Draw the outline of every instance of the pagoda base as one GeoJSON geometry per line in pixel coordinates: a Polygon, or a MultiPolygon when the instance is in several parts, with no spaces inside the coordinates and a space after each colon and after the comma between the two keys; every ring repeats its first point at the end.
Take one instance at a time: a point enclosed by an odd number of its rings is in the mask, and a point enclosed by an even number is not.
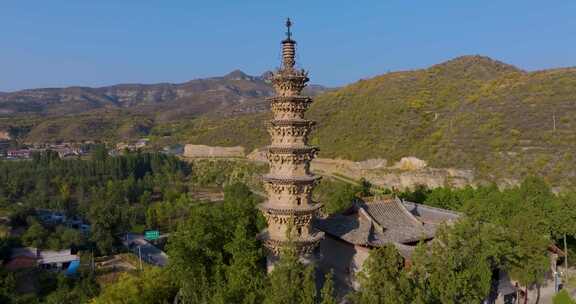
{"type": "MultiPolygon", "coordinates": [[[[319,262],[320,264],[321,255],[318,253],[314,252],[314,253],[307,255],[301,256],[298,258],[299,262],[306,266],[311,265],[318,265],[319,262]]],[[[276,255],[270,254],[268,254],[266,260],[266,265],[267,271],[268,273],[272,272],[277,264],[280,260],[280,257],[276,255]]]]}

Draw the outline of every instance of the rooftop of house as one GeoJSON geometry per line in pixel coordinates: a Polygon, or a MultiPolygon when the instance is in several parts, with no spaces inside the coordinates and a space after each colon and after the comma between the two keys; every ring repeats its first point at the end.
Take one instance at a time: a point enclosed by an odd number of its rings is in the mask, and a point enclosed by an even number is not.
{"type": "Polygon", "coordinates": [[[13,248],[11,251],[11,256],[10,254],[11,259],[17,258],[18,257],[22,257],[37,258],[38,254],[38,250],[37,248],[29,247],[24,247],[20,248],[13,248]]]}
{"type": "Polygon", "coordinates": [[[20,258],[24,257],[38,260],[38,262],[42,264],[51,263],[57,263],[68,262],[79,259],[78,255],[72,254],[70,249],[61,250],[57,251],[49,250],[40,250],[36,248],[30,247],[24,247],[20,248],[13,248],[11,252],[11,259],[20,258]]]}
{"type": "Polygon", "coordinates": [[[66,250],[54,251],[40,251],[39,255],[39,259],[41,264],[60,263],[70,262],[75,260],[79,260],[79,259],[78,255],[72,254],[70,249],[64,249],[66,250]]]}
{"type": "Polygon", "coordinates": [[[318,219],[315,224],[317,228],[329,235],[340,239],[351,244],[369,247],[379,247],[390,243],[395,245],[403,256],[410,257],[416,243],[421,240],[428,241],[434,237],[438,226],[442,223],[456,220],[460,215],[454,212],[410,202],[406,202],[396,198],[376,198],[370,200],[356,201],[350,210],[342,214],[337,214],[324,219],[318,219]]]}

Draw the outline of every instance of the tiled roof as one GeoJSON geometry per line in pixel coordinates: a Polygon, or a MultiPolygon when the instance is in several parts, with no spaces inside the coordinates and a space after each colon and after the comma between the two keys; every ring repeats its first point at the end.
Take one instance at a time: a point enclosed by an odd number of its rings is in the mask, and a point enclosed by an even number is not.
{"type": "Polygon", "coordinates": [[[11,251],[11,258],[22,257],[28,257],[36,259],[38,256],[38,249],[33,247],[23,247],[19,248],[13,248],[11,251]]]}
{"type": "Polygon", "coordinates": [[[326,233],[339,238],[347,242],[357,245],[369,246],[371,243],[370,237],[374,228],[372,223],[356,213],[351,215],[335,215],[326,219],[317,219],[314,224],[316,228],[326,233]]]}
{"type": "Polygon", "coordinates": [[[323,219],[316,220],[315,225],[321,231],[355,245],[379,247],[392,242],[403,256],[410,256],[415,247],[413,243],[423,240],[428,240],[434,237],[438,224],[457,219],[459,214],[445,210],[402,201],[396,198],[385,200],[381,199],[368,202],[356,202],[352,214],[339,214],[323,219]]]}
{"type": "Polygon", "coordinates": [[[460,213],[443,209],[410,202],[402,201],[402,203],[409,212],[415,216],[421,221],[426,223],[437,224],[448,221],[454,221],[460,217],[460,213]]]}
{"type": "Polygon", "coordinates": [[[362,210],[364,210],[370,218],[382,227],[382,231],[376,235],[377,242],[382,244],[392,241],[402,243],[416,242],[422,239],[428,239],[433,237],[435,230],[433,226],[423,223],[407,210],[399,199],[391,199],[365,203],[358,203],[359,213],[363,214],[362,210]]]}

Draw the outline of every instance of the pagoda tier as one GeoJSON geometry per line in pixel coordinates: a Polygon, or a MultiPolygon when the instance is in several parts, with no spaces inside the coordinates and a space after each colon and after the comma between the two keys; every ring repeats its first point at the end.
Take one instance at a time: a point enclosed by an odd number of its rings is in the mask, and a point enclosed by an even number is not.
{"type": "Polygon", "coordinates": [[[319,181],[321,177],[314,176],[310,176],[295,178],[289,178],[270,175],[264,175],[264,186],[268,194],[268,199],[267,206],[274,205],[279,209],[307,207],[313,204],[312,199],[312,191],[314,187],[319,181]]]}
{"type": "Polygon", "coordinates": [[[285,146],[281,147],[269,147],[266,156],[269,162],[270,168],[270,175],[277,176],[281,176],[287,178],[293,178],[312,176],[309,168],[310,166],[310,162],[315,156],[317,152],[317,148],[308,146],[296,147],[288,147],[285,146]]]}
{"type": "Polygon", "coordinates": [[[292,229],[292,236],[294,240],[300,240],[313,233],[312,222],[322,205],[317,203],[309,204],[302,206],[295,207],[293,206],[287,206],[283,208],[274,203],[268,202],[260,205],[260,209],[267,221],[268,225],[268,233],[271,238],[281,240],[285,239],[289,229],[292,229]]]}
{"type": "Polygon", "coordinates": [[[313,100],[309,97],[303,96],[277,96],[275,97],[270,97],[265,99],[271,104],[271,109],[274,115],[274,120],[303,120],[305,112],[309,107],[313,100]]]}
{"type": "Polygon", "coordinates": [[[306,120],[302,120],[272,120],[267,123],[267,128],[272,140],[271,146],[305,146],[310,132],[315,122],[306,120]]]}
{"type": "Polygon", "coordinates": [[[283,249],[290,245],[295,247],[298,255],[303,256],[307,256],[313,254],[315,249],[317,248],[320,242],[324,238],[324,233],[320,231],[315,231],[310,234],[306,237],[301,239],[294,239],[290,240],[280,239],[274,239],[269,233],[269,231],[265,231],[259,235],[259,239],[261,239],[265,248],[271,253],[275,256],[281,255],[283,249]]]}
{"type": "Polygon", "coordinates": [[[283,97],[298,96],[306,85],[309,80],[307,76],[307,72],[303,70],[298,70],[290,68],[291,69],[283,69],[279,70],[272,76],[271,81],[273,86],[278,94],[276,95],[283,97]]]}

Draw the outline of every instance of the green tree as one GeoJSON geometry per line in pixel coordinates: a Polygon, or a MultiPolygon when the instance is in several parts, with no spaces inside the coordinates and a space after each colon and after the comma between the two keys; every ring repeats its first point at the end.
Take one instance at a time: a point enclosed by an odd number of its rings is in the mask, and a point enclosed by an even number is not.
{"type": "Polygon", "coordinates": [[[93,298],[97,296],[99,292],[99,287],[92,276],[83,277],[79,279],[77,278],[68,278],[60,274],[57,279],[58,282],[57,289],[49,293],[45,298],[43,302],[49,304],[64,304],[87,303],[93,298]]]}
{"type": "Polygon", "coordinates": [[[106,287],[99,296],[91,301],[92,304],[107,304],[111,303],[126,304],[167,304],[172,303],[177,291],[177,290],[170,278],[169,274],[163,268],[147,268],[144,272],[137,274],[123,273],[117,282],[106,287]]]}
{"type": "Polygon", "coordinates": [[[325,277],[324,284],[321,290],[321,304],[337,304],[337,301],[335,297],[334,284],[333,276],[333,272],[332,271],[327,273],[325,277]]]}
{"type": "Polygon", "coordinates": [[[491,261],[495,260],[490,251],[483,247],[488,243],[480,226],[465,221],[457,223],[452,227],[444,227],[439,230],[434,241],[431,246],[427,264],[430,285],[435,296],[442,303],[448,304],[467,303],[478,303],[487,297],[491,286],[492,270],[491,261]]]}
{"type": "Polygon", "coordinates": [[[100,161],[102,162],[107,160],[108,156],[108,151],[105,146],[106,145],[100,144],[96,145],[95,145],[92,150],[91,155],[93,161],[100,161]]]}
{"type": "Polygon", "coordinates": [[[0,303],[4,303],[8,304],[13,303],[15,298],[15,294],[16,282],[13,274],[1,268],[0,269],[0,303]]]}
{"type": "Polygon", "coordinates": [[[408,274],[413,297],[412,304],[430,304],[441,303],[435,296],[432,289],[429,278],[430,278],[428,271],[429,271],[431,262],[429,258],[428,247],[424,242],[420,242],[416,247],[412,255],[412,263],[408,274]]]}
{"type": "Polygon", "coordinates": [[[299,261],[295,247],[289,247],[285,249],[273,270],[269,275],[269,284],[264,302],[267,304],[286,304],[309,303],[315,303],[316,299],[316,288],[314,284],[313,269],[312,265],[305,266],[299,261]]]}
{"type": "Polygon", "coordinates": [[[27,246],[39,248],[43,248],[46,244],[46,240],[49,234],[48,230],[46,230],[42,224],[35,220],[31,220],[31,224],[26,231],[22,236],[22,242],[27,246]]]}
{"type": "Polygon", "coordinates": [[[566,290],[562,290],[554,296],[553,300],[553,304],[576,304],[576,300],[575,302],[566,290]]]}
{"type": "Polygon", "coordinates": [[[184,303],[208,303],[213,296],[215,276],[223,269],[223,250],[227,237],[223,230],[222,215],[219,208],[209,208],[205,206],[199,206],[192,209],[188,220],[180,224],[177,230],[169,241],[168,250],[170,257],[170,271],[180,288],[180,295],[184,303]]]}
{"type": "Polygon", "coordinates": [[[325,213],[329,214],[333,214],[341,212],[346,210],[351,207],[354,200],[359,189],[358,188],[347,183],[341,183],[331,183],[331,188],[326,194],[322,201],[324,204],[325,213]]]}
{"type": "Polygon", "coordinates": [[[392,243],[387,245],[371,250],[369,256],[363,265],[363,269],[360,273],[358,279],[361,287],[353,297],[355,303],[362,304],[375,304],[410,303],[412,297],[408,278],[404,268],[404,260],[392,243]]]}
{"type": "Polygon", "coordinates": [[[238,223],[236,229],[233,240],[224,246],[225,251],[232,256],[230,265],[225,267],[225,271],[226,283],[223,289],[219,293],[223,295],[223,303],[239,303],[250,304],[261,303],[263,299],[263,295],[265,279],[265,270],[263,266],[264,255],[261,247],[257,242],[253,235],[247,233],[246,227],[246,223],[238,223]]]}
{"type": "Polygon", "coordinates": [[[180,224],[168,243],[168,253],[171,257],[170,268],[173,275],[180,288],[179,297],[186,303],[221,303],[230,298],[248,303],[259,301],[261,294],[256,287],[262,284],[258,278],[263,270],[263,264],[255,262],[261,258],[260,245],[253,240],[260,229],[258,212],[255,207],[256,200],[248,188],[241,184],[233,184],[225,188],[225,199],[223,204],[214,206],[198,205],[190,208],[188,219],[180,224]],[[254,282],[247,284],[246,277],[253,277],[254,282]],[[238,225],[229,225],[232,218],[238,225]]]}

